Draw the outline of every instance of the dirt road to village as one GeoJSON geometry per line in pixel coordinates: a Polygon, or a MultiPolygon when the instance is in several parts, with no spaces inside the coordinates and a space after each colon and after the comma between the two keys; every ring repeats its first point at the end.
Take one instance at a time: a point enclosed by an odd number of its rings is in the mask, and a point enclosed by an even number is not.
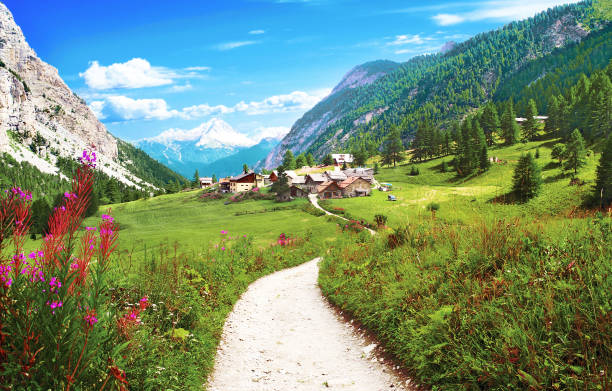
{"type": "Polygon", "coordinates": [[[208,389],[212,391],[306,391],[336,389],[356,391],[407,390],[413,389],[398,377],[389,365],[371,355],[375,345],[368,341],[330,307],[323,297],[317,284],[318,258],[299,266],[281,271],[262,278],[253,283],[236,304],[226,323],[216,358],[215,369],[209,380],[208,389]]]}

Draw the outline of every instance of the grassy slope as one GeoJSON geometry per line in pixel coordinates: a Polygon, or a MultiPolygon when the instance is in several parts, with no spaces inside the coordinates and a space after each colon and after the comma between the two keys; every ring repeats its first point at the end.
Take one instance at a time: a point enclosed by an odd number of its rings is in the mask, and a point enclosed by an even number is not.
{"type": "Polygon", "coordinates": [[[506,217],[556,216],[565,214],[581,203],[585,193],[589,192],[594,181],[595,169],[600,155],[596,154],[587,159],[587,166],[580,172],[579,177],[587,182],[583,187],[569,186],[570,176],[563,174],[557,163],[550,159],[550,147],[554,144],[554,140],[534,142],[496,149],[489,151],[489,156],[495,156],[508,163],[493,163],[491,168],[487,173],[467,179],[458,178],[454,172],[441,173],[442,160],[450,161],[452,157],[440,158],[418,164],[421,174],[413,177],[408,175],[412,164],[407,163],[395,168],[382,168],[377,178],[381,182],[393,183],[393,191],[389,193],[374,191],[372,197],[334,200],[332,205],[344,208],[352,215],[373,221],[374,215],[380,213],[388,215],[388,226],[397,226],[430,214],[425,208],[428,203],[436,202],[441,205],[436,217],[448,222],[469,223],[481,217],[501,218],[506,217]],[[508,204],[491,202],[495,198],[510,192],[514,166],[521,153],[530,152],[534,155],[536,148],[540,148],[540,157],[538,161],[543,169],[543,187],[540,196],[524,204],[508,204]],[[386,199],[388,194],[395,194],[399,201],[389,203],[386,199]]]}

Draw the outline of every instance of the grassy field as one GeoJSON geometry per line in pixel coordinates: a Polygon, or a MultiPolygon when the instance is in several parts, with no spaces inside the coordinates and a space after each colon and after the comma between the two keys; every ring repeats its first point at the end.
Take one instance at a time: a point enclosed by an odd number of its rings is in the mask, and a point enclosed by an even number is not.
{"type": "Polygon", "coordinates": [[[230,237],[250,236],[257,247],[265,247],[274,242],[281,233],[302,237],[309,235],[319,239],[326,238],[333,240],[334,225],[304,212],[300,208],[307,200],[297,200],[289,204],[279,204],[271,200],[246,201],[224,205],[227,199],[207,201],[200,201],[199,196],[202,192],[198,190],[189,192],[166,195],[148,199],[101,207],[98,216],[87,219],[84,225],[92,225],[99,219],[99,215],[106,212],[110,207],[113,216],[120,226],[119,249],[130,252],[135,259],[142,259],[146,247],[148,252],[161,244],[173,246],[176,242],[184,253],[200,253],[221,237],[221,231],[228,231],[230,237]],[[296,208],[271,212],[270,209],[279,207],[296,208]]]}
{"type": "Polygon", "coordinates": [[[569,215],[576,206],[581,204],[585,194],[591,191],[599,153],[587,158],[587,166],[579,173],[579,177],[587,183],[583,186],[569,186],[570,175],[564,174],[558,164],[550,158],[550,147],[554,142],[549,140],[544,142],[534,142],[496,149],[489,151],[489,156],[499,158],[503,163],[493,163],[489,171],[483,174],[468,178],[458,178],[455,172],[442,172],[442,161],[450,162],[452,157],[439,158],[415,165],[420,169],[420,176],[409,176],[412,163],[405,163],[395,168],[382,168],[376,178],[380,183],[393,183],[393,191],[389,192],[374,191],[371,197],[332,200],[330,205],[343,208],[353,216],[373,221],[375,213],[388,215],[388,226],[397,226],[432,215],[426,209],[427,204],[434,202],[441,204],[436,217],[448,222],[470,223],[483,218],[494,218],[544,216],[556,217],[569,215]],[[533,155],[538,147],[541,154],[538,162],[542,168],[543,186],[540,196],[524,204],[505,203],[502,198],[510,192],[514,167],[521,153],[531,152],[533,155]],[[397,196],[397,201],[391,202],[386,199],[389,194],[397,196]]]}

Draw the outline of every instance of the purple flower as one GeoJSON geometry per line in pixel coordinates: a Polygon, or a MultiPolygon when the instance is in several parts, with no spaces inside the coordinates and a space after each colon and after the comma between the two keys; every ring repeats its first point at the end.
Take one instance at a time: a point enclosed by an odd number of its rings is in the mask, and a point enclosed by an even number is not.
{"type": "Polygon", "coordinates": [[[225,230],[221,230],[221,234],[223,235],[228,233],[229,232],[225,230]]]}

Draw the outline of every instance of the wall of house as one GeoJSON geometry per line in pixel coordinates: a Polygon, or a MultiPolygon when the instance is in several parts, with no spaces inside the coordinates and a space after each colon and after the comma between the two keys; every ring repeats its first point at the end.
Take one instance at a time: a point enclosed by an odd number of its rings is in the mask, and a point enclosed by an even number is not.
{"type": "Polygon", "coordinates": [[[239,192],[243,192],[248,191],[254,188],[255,184],[252,182],[230,182],[230,191],[234,193],[239,192]]]}

